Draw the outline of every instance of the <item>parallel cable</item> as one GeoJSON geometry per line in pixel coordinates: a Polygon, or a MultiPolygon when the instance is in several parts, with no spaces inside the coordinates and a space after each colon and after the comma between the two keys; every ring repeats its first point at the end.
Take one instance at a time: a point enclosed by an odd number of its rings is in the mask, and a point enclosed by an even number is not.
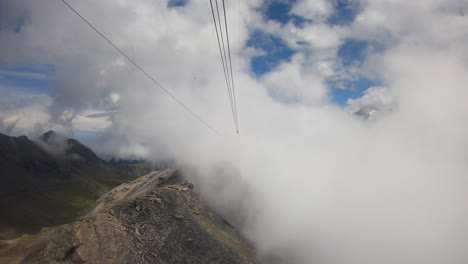
{"type": "MultiPolygon", "coordinates": [[[[225,50],[224,45],[223,37],[221,34],[221,42],[220,39],[219,33],[222,29],[221,21],[219,17],[219,8],[217,13],[218,15],[218,23],[216,22],[216,18],[213,5],[212,0],[210,0],[210,5],[212,13],[213,20],[215,28],[218,45],[221,59],[221,62],[223,67],[228,95],[230,103],[235,127],[237,133],[238,129],[237,127],[236,115],[233,102],[232,94],[230,85],[229,72],[227,64],[227,59],[225,56],[225,51],[224,54],[223,56],[223,50],[225,50]],[[218,32],[218,27],[217,25],[219,22],[219,30],[218,32]]],[[[215,0],[216,2],[216,6],[217,4],[217,0],[215,0]]]]}
{"type": "Polygon", "coordinates": [[[225,60],[228,78],[230,77],[227,63],[227,59],[226,50],[224,42],[224,38],[222,26],[218,4],[218,0],[215,0],[217,13],[219,28],[219,30],[221,38],[222,48],[225,60]]]}
{"type": "Polygon", "coordinates": [[[86,23],[97,33],[105,40],[124,57],[145,75],[168,95],[193,116],[199,121],[204,124],[207,128],[214,132],[215,134],[220,135],[219,133],[199,116],[195,113],[168,90],[154,78],[150,75],[143,69],[133,60],[128,56],[119,48],[87,20],[82,16],[71,6],[64,0],[60,0],[72,11],[78,16],[86,23]]]}
{"type": "MultiPolygon", "coordinates": [[[[228,57],[226,53],[226,47],[224,43],[224,37],[222,28],[222,24],[220,16],[219,6],[218,4],[218,0],[214,0],[216,1],[216,8],[217,12],[218,22],[220,26],[221,43],[222,43],[223,50],[226,66],[226,68],[228,72],[228,79],[232,80],[233,78],[233,76],[229,73],[232,73],[232,71],[229,71],[229,67],[227,63],[227,59],[228,57]]],[[[232,99],[231,103],[234,110],[234,120],[236,128],[236,133],[238,133],[238,127],[237,118],[236,109],[234,106],[234,100],[232,99]]],[[[233,98],[233,96],[232,87],[229,87],[231,95],[231,98],[233,98]]]]}
{"type": "Polygon", "coordinates": [[[216,35],[219,49],[220,53],[221,62],[222,64],[227,88],[229,99],[231,105],[231,109],[233,112],[233,118],[235,118],[234,114],[234,110],[232,106],[232,96],[231,94],[228,76],[228,72],[226,68],[225,59],[222,52],[221,44],[219,36],[217,24],[216,20],[212,3],[212,1],[210,0],[211,8],[215,30],[216,35]]]}
{"type": "Polygon", "coordinates": [[[227,41],[228,47],[229,61],[230,67],[231,79],[232,85],[231,85],[234,108],[236,117],[237,132],[238,134],[238,120],[237,107],[235,94],[234,81],[232,69],[232,64],[231,55],[229,38],[227,22],[227,18],[225,6],[225,0],[222,0],[223,4],[223,10],[224,14],[225,26],[227,41]]]}

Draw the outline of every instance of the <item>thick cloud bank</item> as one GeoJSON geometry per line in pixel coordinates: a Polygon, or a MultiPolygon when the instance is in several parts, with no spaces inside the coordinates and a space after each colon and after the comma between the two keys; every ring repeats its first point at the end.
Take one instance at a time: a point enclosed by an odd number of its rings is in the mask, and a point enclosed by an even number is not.
{"type": "MultiPolygon", "coordinates": [[[[463,0],[436,1],[360,0],[345,2],[357,14],[344,23],[332,23],[330,19],[340,11],[336,1],[294,1],[289,15],[305,17],[303,24],[273,21],[263,14],[261,1],[227,1],[240,125],[240,136],[235,135],[207,1],[187,1],[186,6],[170,7],[163,0],[69,1],[80,12],[206,121],[221,132],[221,136],[215,135],[177,105],[113,50],[59,1],[0,0],[3,9],[0,36],[0,60],[12,66],[41,64],[54,65],[53,90],[45,107],[46,122],[79,129],[100,127],[91,114],[99,110],[110,113],[104,120],[102,138],[98,145],[100,151],[123,156],[137,155],[152,159],[175,159],[193,175],[199,189],[213,205],[230,217],[256,245],[260,255],[267,262],[335,264],[468,264],[468,91],[466,86],[468,82],[468,2],[463,0]],[[294,51],[294,55],[258,78],[250,69],[250,58],[270,52],[246,44],[255,31],[273,35],[294,51]],[[329,83],[346,83],[354,80],[362,75],[378,84],[364,93],[363,97],[349,101],[348,108],[355,112],[365,108],[386,109],[372,120],[365,121],[333,103],[333,89],[329,83]],[[346,63],[339,56],[340,47],[350,39],[368,43],[363,59],[357,63],[346,63]]],[[[29,108],[7,106],[2,102],[2,127],[10,129],[17,119],[10,117],[29,108]]]]}

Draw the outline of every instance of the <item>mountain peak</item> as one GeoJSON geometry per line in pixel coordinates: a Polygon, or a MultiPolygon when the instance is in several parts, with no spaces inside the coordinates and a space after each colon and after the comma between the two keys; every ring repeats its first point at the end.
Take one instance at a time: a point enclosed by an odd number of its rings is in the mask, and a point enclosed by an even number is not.
{"type": "Polygon", "coordinates": [[[55,132],[56,131],[50,130],[46,132],[39,137],[39,139],[45,142],[49,141],[50,139],[55,137],[59,135],[55,132]]]}
{"type": "Polygon", "coordinates": [[[46,132],[42,135],[53,135],[57,134],[54,130],[50,130],[46,132]]]}

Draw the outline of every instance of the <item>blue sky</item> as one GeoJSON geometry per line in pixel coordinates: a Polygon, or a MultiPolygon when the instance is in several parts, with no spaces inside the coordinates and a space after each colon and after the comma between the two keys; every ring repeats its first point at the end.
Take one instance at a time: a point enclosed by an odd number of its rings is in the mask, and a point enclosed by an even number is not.
{"type": "Polygon", "coordinates": [[[168,0],[167,5],[169,7],[178,7],[183,6],[187,4],[188,0],[168,0]]]}
{"type": "MultiPolygon", "coordinates": [[[[53,83],[54,67],[49,65],[27,65],[11,67],[0,61],[0,85],[8,87],[15,87],[24,91],[47,94],[51,92],[51,88],[53,83]]],[[[281,38],[259,30],[255,30],[250,36],[248,40],[245,44],[246,47],[253,47],[265,51],[265,55],[252,57],[250,64],[253,75],[258,78],[271,71],[281,63],[289,61],[296,51],[287,45],[281,38]]],[[[353,81],[346,82],[344,86],[342,81],[328,80],[327,84],[331,89],[331,96],[330,100],[338,105],[345,106],[348,98],[356,98],[361,96],[365,90],[371,86],[378,84],[361,76],[356,76],[353,81]]],[[[265,2],[258,11],[263,15],[264,19],[271,20],[284,24],[291,22],[297,27],[301,27],[306,23],[314,22],[290,13],[292,6],[296,1],[270,0],[265,2]]],[[[344,42],[338,51],[337,57],[345,67],[352,65],[359,65],[365,58],[369,47],[368,43],[356,40],[350,39],[344,42]]],[[[336,11],[328,18],[327,22],[331,25],[342,25],[351,23],[354,19],[360,8],[350,4],[345,0],[332,1],[336,11]]],[[[168,7],[178,7],[186,5],[189,0],[168,0],[168,7]]],[[[17,20],[17,24],[13,31],[19,32],[27,21],[26,17],[17,20]]]]}
{"type": "MultiPolygon", "coordinates": [[[[252,58],[251,63],[251,69],[256,77],[260,77],[270,71],[283,62],[288,62],[295,53],[284,41],[279,38],[260,31],[255,31],[250,37],[246,44],[247,47],[252,47],[263,50],[266,54],[252,58]]],[[[342,81],[338,82],[331,79],[327,81],[327,85],[331,88],[331,101],[341,106],[346,106],[346,103],[349,98],[354,99],[362,96],[363,92],[370,87],[379,84],[374,81],[367,79],[362,76],[356,76],[352,81],[348,81],[343,85],[342,81]]],[[[296,0],[287,1],[281,0],[270,0],[265,2],[259,10],[265,19],[275,21],[281,24],[293,23],[297,27],[301,27],[306,23],[313,23],[313,21],[304,18],[290,13],[292,7],[296,0]]],[[[347,39],[338,50],[337,59],[346,67],[353,65],[360,65],[366,58],[367,51],[369,47],[368,43],[362,41],[351,39],[347,39]]],[[[348,1],[344,0],[331,1],[336,11],[326,20],[329,25],[346,25],[353,22],[359,10],[359,6],[352,4],[348,1]]]]}
{"type": "Polygon", "coordinates": [[[259,11],[263,13],[264,17],[267,19],[276,21],[285,24],[291,21],[295,25],[299,27],[305,23],[311,21],[299,16],[290,13],[291,8],[296,1],[292,0],[293,1],[284,1],[278,0],[270,1],[266,0],[263,4],[259,11]]]}
{"type": "Polygon", "coordinates": [[[355,18],[360,9],[360,7],[356,5],[356,2],[350,3],[350,1],[344,0],[334,0],[336,1],[332,1],[336,11],[329,17],[327,22],[332,25],[346,25],[354,21],[355,18]]]}
{"type": "Polygon", "coordinates": [[[287,46],[282,39],[267,33],[256,30],[250,37],[246,44],[248,47],[252,47],[266,51],[266,55],[258,56],[252,58],[251,63],[251,69],[256,76],[258,77],[270,71],[280,64],[281,62],[288,61],[294,53],[294,50],[287,46]]]}
{"type": "Polygon", "coordinates": [[[7,87],[15,87],[15,89],[25,92],[40,94],[47,94],[51,92],[52,83],[53,81],[52,77],[54,74],[54,67],[49,65],[26,65],[11,67],[4,63],[0,63],[0,85],[7,87]]]}

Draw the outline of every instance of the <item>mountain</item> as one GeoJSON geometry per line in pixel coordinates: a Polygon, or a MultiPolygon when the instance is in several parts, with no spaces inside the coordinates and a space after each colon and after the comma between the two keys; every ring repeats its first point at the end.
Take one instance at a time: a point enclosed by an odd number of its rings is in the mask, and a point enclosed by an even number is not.
{"type": "Polygon", "coordinates": [[[169,263],[259,263],[251,247],[230,224],[205,205],[194,191],[194,186],[186,181],[172,168],[163,171],[150,173],[131,182],[122,184],[110,191],[99,199],[93,209],[79,219],[69,224],[53,228],[48,228],[33,236],[26,236],[7,242],[0,249],[0,263],[169,263]]]}
{"type": "Polygon", "coordinates": [[[3,215],[0,219],[0,239],[12,238],[22,233],[32,233],[37,232],[43,227],[66,223],[72,220],[78,214],[91,207],[99,196],[116,186],[133,178],[126,173],[122,173],[102,160],[90,149],[76,140],[64,137],[50,130],[34,141],[25,136],[11,137],[0,133],[0,211],[3,215]]]}
{"type": "Polygon", "coordinates": [[[107,163],[121,172],[136,176],[142,176],[147,174],[153,171],[170,168],[174,164],[169,162],[148,162],[144,160],[138,159],[121,159],[111,158],[107,163]]]}
{"type": "Polygon", "coordinates": [[[91,149],[82,144],[78,141],[74,139],[65,137],[51,130],[41,135],[37,141],[40,144],[47,150],[51,153],[57,155],[64,157],[70,161],[90,163],[98,164],[103,162],[91,149]]]}
{"type": "Polygon", "coordinates": [[[378,113],[378,109],[372,108],[367,108],[365,109],[360,109],[360,110],[353,113],[355,115],[360,117],[365,120],[369,120],[373,119],[374,116],[378,113]]]}

